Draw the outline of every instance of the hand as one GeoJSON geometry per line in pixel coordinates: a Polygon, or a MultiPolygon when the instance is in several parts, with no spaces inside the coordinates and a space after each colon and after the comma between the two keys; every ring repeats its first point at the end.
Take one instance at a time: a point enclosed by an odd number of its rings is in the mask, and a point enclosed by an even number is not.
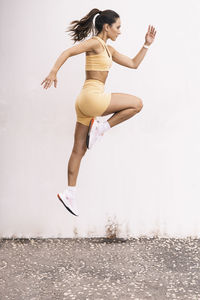
{"type": "Polygon", "coordinates": [[[147,46],[151,45],[154,40],[156,33],[155,29],[154,27],[149,25],[148,30],[148,31],[145,36],[145,45],[149,45],[147,46]]]}
{"type": "Polygon", "coordinates": [[[44,82],[45,83],[43,88],[47,88],[46,89],[50,87],[51,87],[53,81],[54,81],[54,85],[55,89],[57,86],[57,82],[56,73],[54,72],[50,72],[48,76],[45,78],[41,84],[41,86],[44,82]]]}

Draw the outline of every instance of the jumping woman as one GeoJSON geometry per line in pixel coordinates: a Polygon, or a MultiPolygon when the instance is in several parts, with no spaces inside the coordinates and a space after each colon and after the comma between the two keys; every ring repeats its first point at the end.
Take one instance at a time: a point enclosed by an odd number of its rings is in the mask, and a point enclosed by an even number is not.
{"type": "Polygon", "coordinates": [[[74,143],[71,155],[68,164],[68,185],[64,192],[56,195],[72,215],[78,216],[78,209],[76,199],[76,183],[81,160],[88,149],[92,148],[96,141],[101,139],[105,132],[114,126],[130,118],[139,112],[143,106],[142,100],[134,95],[123,93],[105,93],[104,89],[107,76],[113,61],[123,66],[133,69],[137,69],[144,57],[148,48],[154,40],[156,33],[154,26],[149,26],[145,38],[144,44],[138,53],[134,58],[130,58],[120,53],[113,47],[107,44],[108,39],[115,41],[120,33],[121,22],[120,17],[114,10],[106,10],[102,11],[95,8],[90,11],[87,15],[80,20],[73,21],[67,31],[72,32],[74,43],[86,38],[92,30],[93,35],[92,37],[62,52],[58,58],[49,74],[43,81],[45,89],[49,88],[54,81],[54,87],[58,86],[56,76],[59,69],[68,58],[86,52],[86,62],[85,66],[86,74],[86,78],[81,90],[75,102],[75,107],[77,119],[74,136],[74,143]],[[96,120],[96,116],[105,116],[114,113],[107,121],[101,122],[96,120]],[[93,26],[93,20],[96,15],[95,21],[93,26]]]}

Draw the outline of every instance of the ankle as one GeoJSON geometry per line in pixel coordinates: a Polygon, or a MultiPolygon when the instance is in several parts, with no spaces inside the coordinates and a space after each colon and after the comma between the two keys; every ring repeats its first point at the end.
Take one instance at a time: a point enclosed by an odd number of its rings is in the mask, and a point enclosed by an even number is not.
{"type": "Polygon", "coordinates": [[[74,185],[75,186],[71,185],[69,185],[68,184],[67,189],[71,191],[76,191],[76,186],[74,185]]]}
{"type": "Polygon", "coordinates": [[[66,189],[73,198],[75,198],[76,192],[76,186],[70,186],[68,185],[66,189]]]}

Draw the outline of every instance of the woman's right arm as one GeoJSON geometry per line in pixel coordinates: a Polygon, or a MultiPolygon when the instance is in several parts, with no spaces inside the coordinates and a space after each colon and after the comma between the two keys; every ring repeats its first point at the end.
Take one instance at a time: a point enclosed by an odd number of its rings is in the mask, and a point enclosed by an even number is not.
{"type": "Polygon", "coordinates": [[[69,48],[61,53],[61,54],[56,61],[48,76],[45,78],[41,84],[45,83],[44,86],[46,89],[51,86],[51,85],[54,80],[54,87],[58,86],[57,85],[57,80],[56,76],[58,71],[60,68],[68,58],[72,56],[77,55],[84,52],[89,51],[95,50],[98,45],[97,41],[94,39],[88,39],[90,40],[86,40],[76,45],[69,48]]]}

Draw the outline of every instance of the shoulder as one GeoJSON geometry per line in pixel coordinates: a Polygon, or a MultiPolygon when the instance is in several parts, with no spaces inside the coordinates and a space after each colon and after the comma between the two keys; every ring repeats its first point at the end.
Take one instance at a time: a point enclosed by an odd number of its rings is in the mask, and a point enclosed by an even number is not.
{"type": "Polygon", "coordinates": [[[88,44],[95,50],[95,48],[98,48],[100,44],[98,40],[97,39],[90,37],[92,38],[87,39],[88,44]]]}
{"type": "Polygon", "coordinates": [[[89,38],[91,39],[87,39],[87,40],[89,47],[87,51],[86,52],[86,53],[91,54],[98,54],[102,47],[100,43],[97,39],[93,38],[89,38]]]}

